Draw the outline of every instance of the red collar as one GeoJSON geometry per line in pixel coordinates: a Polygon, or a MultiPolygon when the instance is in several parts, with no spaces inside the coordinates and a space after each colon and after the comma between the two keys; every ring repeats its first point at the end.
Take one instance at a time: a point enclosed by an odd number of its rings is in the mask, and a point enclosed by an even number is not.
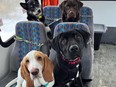
{"type": "Polygon", "coordinates": [[[74,65],[79,63],[80,61],[80,57],[78,58],[74,61],[69,61],[68,64],[70,64],[74,65]]]}
{"type": "Polygon", "coordinates": [[[72,61],[70,61],[62,57],[62,60],[66,62],[70,65],[75,65],[79,63],[80,63],[81,60],[79,56],[76,60],[72,61]]]}

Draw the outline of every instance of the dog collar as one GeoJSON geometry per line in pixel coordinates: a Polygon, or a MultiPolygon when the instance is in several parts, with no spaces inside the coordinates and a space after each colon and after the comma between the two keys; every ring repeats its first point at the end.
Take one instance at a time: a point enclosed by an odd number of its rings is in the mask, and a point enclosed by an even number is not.
{"type": "Polygon", "coordinates": [[[79,63],[80,62],[80,58],[79,56],[76,60],[72,61],[70,61],[66,59],[62,58],[62,59],[70,65],[75,65],[79,63]]]}
{"type": "Polygon", "coordinates": [[[75,65],[79,63],[80,63],[81,60],[80,57],[78,57],[73,61],[71,61],[67,59],[65,59],[63,54],[62,53],[63,52],[60,52],[61,54],[61,59],[66,62],[70,65],[75,65]]]}
{"type": "MultiPolygon", "coordinates": [[[[43,86],[46,87],[47,87],[49,83],[48,83],[42,86],[39,86],[37,87],[43,87],[43,86]]],[[[35,87],[35,86],[34,85],[34,87],[35,87]]]]}
{"type": "Polygon", "coordinates": [[[39,15],[38,18],[41,19],[42,17],[42,15],[39,15]]]}

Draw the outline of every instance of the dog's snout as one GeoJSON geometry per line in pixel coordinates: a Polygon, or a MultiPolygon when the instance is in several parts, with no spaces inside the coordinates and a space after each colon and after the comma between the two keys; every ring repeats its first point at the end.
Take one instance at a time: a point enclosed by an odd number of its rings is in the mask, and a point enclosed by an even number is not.
{"type": "Polygon", "coordinates": [[[75,13],[73,10],[70,10],[68,14],[70,18],[71,17],[75,17],[76,14],[75,13]]]}
{"type": "Polygon", "coordinates": [[[71,14],[75,13],[71,10],[71,11],[68,12],[71,14]]]}
{"type": "Polygon", "coordinates": [[[37,75],[39,73],[39,69],[33,68],[31,71],[32,76],[33,75],[37,75]]]}
{"type": "Polygon", "coordinates": [[[69,49],[70,52],[77,52],[79,49],[80,48],[76,45],[71,45],[69,49]]]}
{"type": "Polygon", "coordinates": [[[42,11],[39,9],[38,12],[39,13],[42,11]]]}

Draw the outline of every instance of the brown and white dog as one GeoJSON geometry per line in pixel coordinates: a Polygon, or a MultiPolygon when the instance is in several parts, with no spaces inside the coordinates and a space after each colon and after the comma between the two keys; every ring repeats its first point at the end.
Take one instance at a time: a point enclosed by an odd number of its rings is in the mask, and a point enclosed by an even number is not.
{"type": "Polygon", "coordinates": [[[54,84],[53,68],[53,64],[46,54],[43,53],[39,51],[37,51],[33,50],[29,52],[23,59],[21,63],[21,65],[18,71],[18,72],[17,86],[15,87],[40,87],[38,86],[52,87],[54,84]]]}

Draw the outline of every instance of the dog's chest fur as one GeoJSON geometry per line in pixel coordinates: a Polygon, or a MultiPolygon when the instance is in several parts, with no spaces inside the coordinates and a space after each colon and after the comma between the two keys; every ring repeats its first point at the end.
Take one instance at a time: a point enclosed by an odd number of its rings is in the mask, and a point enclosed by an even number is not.
{"type": "MultiPolygon", "coordinates": [[[[56,81],[57,79],[57,83],[55,84],[63,84],[69,82],[71,82],[69,81],[73,79],[76,78],[78,71],[79,73],[79,68],[81,67],[77,66],[79,67],[75,67],[80,64],[74,65],[70,65],[68,64],[64,61],[59,60],[60,62],[61,63],[56,63],[55,67],[56,67],[58,68],[54,68],[54,72],[55,76],[54,74],[56,81]]],[[[58,57],[58,59],[59,59],[59,58],[58,57]]]]}

